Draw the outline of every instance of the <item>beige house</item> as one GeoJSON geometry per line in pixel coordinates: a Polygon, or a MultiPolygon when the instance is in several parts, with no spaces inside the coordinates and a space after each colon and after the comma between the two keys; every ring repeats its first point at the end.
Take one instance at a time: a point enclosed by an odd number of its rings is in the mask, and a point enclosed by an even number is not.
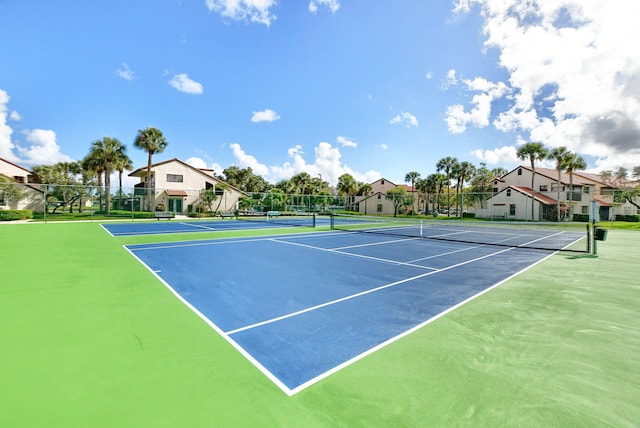
{"type": "Polygon", "coordinates": [[[29,209],[36,212],[43,212],[43,193],[37,184],[32,184],[33,174],[31,171],[3,158],[0,158],[0,184],[4,185],[0,187],[0,209],[7,210],[16,210],[29,209]]]}
{"type": "MultiPolygon", "coordinates": [[[[398,185],[384,178],[381,178],[371,183],[370,183],[372,190],[371,194],[367,196],[355,196],[354,199],[355,206],[354,210],[363,214],[376,215],[394,215],[394,205],[392,200],[387,199],[386,195],[388,191],[397,187],[403,187],[407,190],[407,194],[411,195],[412,191],[411,187],[403,184],[398,185]]],[[[415,194],[415,205],[417,206],[419,202],[417,192],[415,194]]]]}
{"type": "Polygon", "coordinates": [[[558,175],[557,170],[545,168],[535,168],[534,190],[531,189],[532,169],[526,166],[519,166],[504,176],[494,181],[493,195],[485,201],[476,203],[475,214],[477,218],[499,218],[517,220],[531,220],[531,207],[533,203],[534,220],[557,220],[557,206],[560,201],[560,211],[562,219],[569,220],[570,213],[588,215],[592,202],[599,204],[599,216],[601,220],[613,219],[618,214],[638,214],[638,209],[631,204],[614,204],[613,197],[614,188],[607,184],[596,174],[581,172],[574,172],[572,180],[568,173],[561,173],[559,190],[557,181],[558,175]],[[571,192],[571,181],[574,187],[571,192]]]}
{"type": "Polygon", "coordinates": [[[174,159],[152,164],[150,180],[147,180],[147,166],[132,171],[128,176],[140,178],[140,183],[134,186],[134,195],[142,200],[144,207],[147,197],[147,183],[150,183],[154,197],[154,205],[168,211],[180,214],[187,214],[193,210],[199,199],[201,190],[214,190],[216,194],[216,200],[211,204],[214,211],[232,211],[236,209],[240,198],[247,196],[247,194],[215,177],[212,169],[198,169],[174,157],[174,159]]]}

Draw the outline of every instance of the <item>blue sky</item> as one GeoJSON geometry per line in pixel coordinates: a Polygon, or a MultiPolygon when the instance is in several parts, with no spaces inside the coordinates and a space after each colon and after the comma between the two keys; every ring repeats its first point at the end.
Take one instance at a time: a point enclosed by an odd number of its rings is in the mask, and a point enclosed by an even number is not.
{"type": "Polygon", "coordinates": [[[635,0],[559,0],[554,2],[507,0],[134,0],[86,1],[0,0],[0,49],[3,59],[0,69],[0,157],[28,167],[83,158],[94,140],[110,135],[125,143],[136,167],[146,164],[146,154],[131,145],[138,130],[152,125],[163,131],[170,145],[154,161],[177,157],[199,167],[212,167],[219,172],[228,166],[249,167],[272,183],[304,171],[335,184],[340,174],[349,172],[360,181],[371,182],[381,176],[401,184],[407,171],[418,171],[423,177],[435,171],[435,163],[444,156],[510,169],[519,163],[514,153],[524,141],[540,141],[551,147],[563,145],[585,157],[591,171],[640,165],[640,58],[635,49],[640,33],[632,19],[640,13],[640,3],[635,0]]]}

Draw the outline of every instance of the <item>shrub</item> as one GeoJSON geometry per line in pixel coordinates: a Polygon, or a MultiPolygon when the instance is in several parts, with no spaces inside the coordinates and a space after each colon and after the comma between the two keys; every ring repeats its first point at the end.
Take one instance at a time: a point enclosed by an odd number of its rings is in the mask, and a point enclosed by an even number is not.
{"type": "Polygon", "coordinates": [[[588,222],[589,220],[589,215],[587,214],[574,214],[573,217],[573,221],[582,222],[588,222]]]}
{"type": "Polygon", "coordinates": [[[32,210],[0,210],[0,221],[20,220],[29,219],[33,219],[33,214],[32,210]]]}
{"type": "Polygon", "coordinates": [[[640,222],[640,215],[616,215],[616,221],[639,222],[640,222]]]}

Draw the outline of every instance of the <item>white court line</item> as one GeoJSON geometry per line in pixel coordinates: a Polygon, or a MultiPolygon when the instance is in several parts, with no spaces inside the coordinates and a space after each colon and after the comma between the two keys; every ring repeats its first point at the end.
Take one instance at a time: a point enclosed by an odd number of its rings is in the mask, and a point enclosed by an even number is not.
{"type": "Polygon", "coordinates": [[[195,228],[199,228],[207,230],[217,230],[216,228],[202,225],[200,224],[194,223],[190,223],[180,222],[179,224],[195,228]]]}
{"type": "Polygon", "coordinates": [[[225,333],[231,335],[243,331],[258,327],[289,318],[318,309],[332,305],[358,297],[379,291],[408,282],[465,265],[509,251],[515,248],[507,248],[496,252],[486,255],[435,270],[380,286],[375,288],[357,293],[327,302],[285,315],[229,331],[225,333]]]}
{"type": "MultiPolygon", "coordinates": [[[[386,259],[358,254],[351,253],[335,249],[330,249],[304,244],[292,242],[276,239],[272,239],[272,241],[284,244],[298,246],[325,252],[340,254],[357,258],[372,260],[395,265],[399,265],[410,266],[422,269],[436,270],[432,268],[420,265],[415,265],[408,262],[402,262],[395,260],[386,259]]],[[[368,245],[362,245],[363,247],[368,245]]],[[[418,238],[412,238],[415,239],[420,239],[418,238]]],[[[405,242],[407,239],[404,239],[405,242]]]]}

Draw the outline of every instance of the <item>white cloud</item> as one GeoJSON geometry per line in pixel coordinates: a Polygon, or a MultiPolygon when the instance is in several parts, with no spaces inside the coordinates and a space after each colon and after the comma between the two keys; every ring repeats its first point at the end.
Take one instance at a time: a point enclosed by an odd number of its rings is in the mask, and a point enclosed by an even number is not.
{"type": "Polygon", "coordinates": [[[276,20],[276,16],[271,13],[270,9],[276,4],[276,0],[205,0],[205,3],[209,10],[221,14],[223,17],[235,20],[248,20],[252,22],[260,23],[269,26],[272,22],[276,20]]]}
{"type": "Polygon", "coordinates": [[[467,112],[462,104],[458,104],[448,107],[446,121],[450,133],[457,134],[462,133],[466,131],[468,125],[472,125],[479,128],[483,128],[489,125],[490,114],[493,101],[502,97],[508,92],[508,87],[502,82],[494,83],[479,77],[472,80],[463,79],[462,82],[465,84],[468,91],[482,92],[473,96],[471,103],[473,106],[471,110],[467,112]]]}
{"type": "Polygon", "coordinates": [[[170,85],[179,91],[190,94],[203,94],[203,85],[200,83],[193,80],[188,77],[188,74],[179,74],[172,77],[169,82],[170,85]]]}
{"type": "Polygon", "coordinates": [[[254,111],[251,119],[251,122],[257,123],[262,122],[272,122],[280,119],[280,116],[274,111],[270,109],[266,109],[258,112],[254,111]]]}
{"type": "Polygon", "coordinates": [[[372,182],[381,177],[379,172],[371,170],[361,174],[340,161],[342,156],[339,149],[326,142],[320,142],[314,149],[314,159],[312,163],[308,163],[304,158],[305,154],[300,144],[290,148],[287,152],[289,159],[280,165],[268,166],[259,162],[254,156],[247,154],[237,142],[230,145],[239,168],[251,167],[255,173],[264,177],[268,182],[275,183],[284,179],[288,179],[301,172],[306,172],[313,176],[322,175],[323,179],[332,185],[336,184],[339,176],[345,173],[351,174],[356,180],[364,182],[372,182]]]}
{"type": "MultiPolygon", "coordinates": [[[[493,125],[500,131],[526,135],[528,140],[538,140],[552,147],[564,145],[574,152],[596,157],[602,165],[610,165],[610,159],[620,162],[619,166],[631,167],[640,164],[640,58],[632,40],[640,39],[640,28],[635,21],[640,11],[640,1],[579,0],[560,0],[552,2],[511,0],[456,0],[455,12],[468,12],[478,10],[484,19],[485,46],[499,51],[499,64],[509,75],[509,90],[514,100],[496,116],[493,125]]],[[[452,106],[456,125],[462,125],[459,107],[452,106]]]]}
{"type": "Polygon", "coordinates": [[[418,127],[418,121],[416,117],[410,113],[402,111],[401,113],[390,120],[390,124],[395,124],[404,123],[407,128],[414,127],[418,127]]]}
{"type": "Polygon", "coordinates": [[[190,157],[184,162],[195,168],[202,169],[213,169],[215,174],[221,174],[224,168],[220,164],[208,162],[200,157],[190,157]]]}
{"type": "Polygon", "coordinates": [[[491,165],[500,165],[518,163],[517,150],[516,146],[504,146],[499,148],[482,150],[482,149],[474,150],[471,154],[481,161],[491,165]]]}
{"type": "Polygon", "coordinates": [[[433,78],[433,71],[430,71],[425,74],[425,78],[430,80],[431,79],[433,78]]]}
{"type": "Polygon", "coordinates": [[[20,114],[18,112],[14,111],[13,111],[9,114],[9,118],[14,121],[19,121],[22,119],[20,114]]]}
{"type": "Polygon", "coordinates": [[[0,90],[0,156],[10,161],[14,162],[18,160],[12,150],[16,147],[12,142],[11,137],[13,133],[13,129],[7,124],[8,112],[8,105],[10,98],[7,92],[1,89],[0,90]]]}
{"type": "Polygon", "coordinates": [[[318,5],[322,5],[328,7],[334,15],[340,7],[340,4],[338,0],[311,0],[308,7],[310,12],[316,13],[318,9],[318,5]]]}
{"type": "Polygon", "coordinates": [[[356,142],[352,140],[342,136],[339,136],[336,138],[336,142],[341,145],[339,146],[346,147],[350,147],[354,148],[358,147],[356,142]]]}
{"type": "Polygon", "coordinates": [[[17,146],[18,151],[25,164],[30,165],[49,165],[61,162],[72,162],[75,160],[64,154],[60,153],[60,148],[56,141],[56,136],[55,131],[40,129],[22,131],[26,138],[27,143],[29,143],[27,147],[17,146]]]}
{"type": "Polygon", "coordinates": [[[54,131],[39,129],[21,131],[20,134],[24,135],[27,144],[19,144],[13,142],[12,137],[14,130],[7,123],[7,118],[17,120],[21,117],[15,112],[9,113],[8,105],[10,98],[7,92],[0,88],[0,156],[10,161],[26,167],[37,165],[48,165],[63,161],[67,162],[73,160],[68,156],[60,153],[60,148],[56,142],[56,136],[54,131]]]}
{"type": "Polygon", "coordinates": [[[388,145],[383,143],[379,145],[380,148],[384,150],[387,150],[388,149],[388,145]]]}
{"type": "Polygon", "coordinates": [[[122,63],[122,67],[121,68],[116,70],[116,74],[120,77],[126,80],[130,81],[134,79],[134,75],[135,75],[134,71],[132,71],[126,63],[122,63]]]}

